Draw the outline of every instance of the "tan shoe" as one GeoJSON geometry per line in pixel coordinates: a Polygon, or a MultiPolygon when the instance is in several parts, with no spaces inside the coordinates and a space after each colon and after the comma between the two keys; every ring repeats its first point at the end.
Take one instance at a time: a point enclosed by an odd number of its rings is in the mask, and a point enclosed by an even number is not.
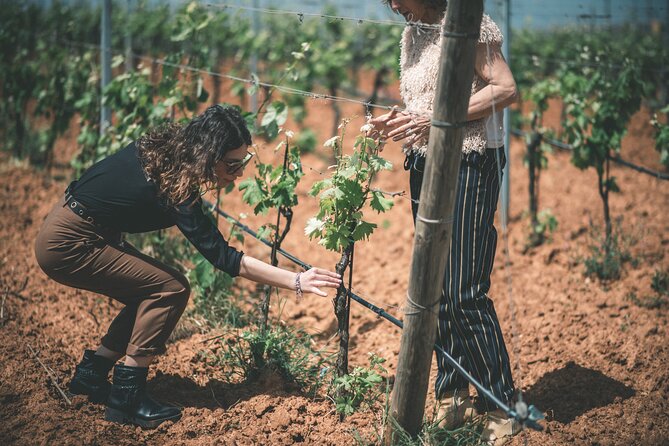
{"type": "Polygon", "coordinates": [[[467,420],[471,419],[477,415],[474,405],[469,396],[469,389],[446,392],[446,396],[442,397],[438,402],[437,413],[438,426],[443,429],[450,430],[456,429],[463,425],[467,420]]]}
{"type": "Polygon", "coordinates": [[[505,444],[515,435],[521,431],[521,424],[513,418],[509,418],[505,412],[498,408],[497,410],[487,413],[485,417],[484,429],[481,434],[481,439],[488,444],[492,446],[501,446],[505,444]]]}

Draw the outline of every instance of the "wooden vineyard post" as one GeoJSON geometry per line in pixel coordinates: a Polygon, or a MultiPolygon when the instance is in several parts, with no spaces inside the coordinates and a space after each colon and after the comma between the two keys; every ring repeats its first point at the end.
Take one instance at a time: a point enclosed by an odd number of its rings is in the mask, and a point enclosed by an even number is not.
{"type": "Polygon", "coordinates": [[[475,52],[483,10],[482,0],[452,0],[448,4],[438,80],[424,176],[417,217],[407,302],[395,383],[392,395],[391,407],[384,435],[384,444],[389,445],[395,442],[395,431],[397,424],[413,437],[419,433],[422,423],[437,323],[438,305],[442,290],[442,283],[451,239],[456,183],[458,176],[463,138],[463,124],[467,119],[467,112],[474,70],[475,52]]]}

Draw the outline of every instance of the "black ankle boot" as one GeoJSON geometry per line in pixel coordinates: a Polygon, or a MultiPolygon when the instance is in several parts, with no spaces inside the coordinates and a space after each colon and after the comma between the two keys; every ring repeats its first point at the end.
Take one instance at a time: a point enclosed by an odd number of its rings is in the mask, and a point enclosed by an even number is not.
{"type": "Polygon", "coordinates": [[[146,391],[146,381],[149,368],[131,367],[116,364],[113,375],[113,382],[107,404],[105,420],[120,423],[130,423],[146,428],[154,428],[163,422],[168,420],[175,421],[181,417],[181,410],[173,406],[162,405],[151,398],[146,391]]]}
{"type": "Polygon", "coordinates": [[[70,393],[81,395],[88,395],[90,401],[96,403],[102,403],[106,402],[111,386],[108,380],[109,373],[113,366],[115,361],[106,358],[95,354],[93,350],[85,350],[82,360],[76,367],[75,373],[70,383],[69,387],[70,393]]]}

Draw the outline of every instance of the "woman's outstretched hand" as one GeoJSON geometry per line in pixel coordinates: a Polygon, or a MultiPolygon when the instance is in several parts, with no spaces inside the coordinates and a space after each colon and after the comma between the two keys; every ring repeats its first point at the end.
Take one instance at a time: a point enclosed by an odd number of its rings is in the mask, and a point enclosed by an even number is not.
{"type": "Polygon", "coordinates": [[[301,288],[304,293],[313,293],[323,297],[327,297],[327,293],[319,289],[324,287],[331,288],[338,288],[342,282],[340,276],[334,272],[315,267],[304,272],[300,273],[300,280],[301,288]]]}

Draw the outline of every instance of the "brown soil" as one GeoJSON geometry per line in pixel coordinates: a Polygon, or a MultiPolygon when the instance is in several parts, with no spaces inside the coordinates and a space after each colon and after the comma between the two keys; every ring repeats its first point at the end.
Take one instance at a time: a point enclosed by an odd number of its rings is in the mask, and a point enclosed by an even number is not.
{"type": "MultiPolygon", "coordinates": [[[[611,198],[612,215],[623,216],[622,229],[637,240],[630,248],[637,264],[627,264],[622,279],[608,284],[585,278],[580,257],[587,254],[589,222],[601,225],[602,213],[594,172],[576,170],[563,152],[553,155],[541,180],[541,208],[551,208],[560,225],[551,242],[524,254],[527,221],[522,215],[527,206],[527,171],[522,167],[523,143],[515,139],[511,149],[512,182],[509,234],[510,266],[506,268],[501,237],[492,292],[514,364],[516,384],[525,391],[524,398],[547,414],[546,431],[523,433],[510,444],[573,445],[661,445],[669,443],[669,351],[667,333],[668,308],[648,309],[634,304],[626,296],[633,291],[640,299],[652,294],[650,282],[656,269],[668,270],[669,184],[624,168],[613,167],[622,191],[611,198]],[[510,306],[511,300],[517,310],[513,324],[510,306]]],[[[314,400],[295,392],[278,377],[268,376],[252,383],[226,384],[217,379],[217,370],[200,362],[196,355],[210,346],[204,341],[216,333],[196,333],[171,343],[152,370],[149,387],[158,397],[184,407],[183,420],[149,431],[103,421],[103,407],[76,396],[69,407],[50,383],[47,374],[27,350],[30,344],[50,369],[65,387],[84,348],[93,348],[120,305],[93,294],[64,287],[48,280],[35,263],[31,246],[42,220],[65,187],[68,171],[46,173],[5,160],[1,165],[0,266],[2,309],[0,355],[0,432],[1,444],[192,445],[226,444],[355,444],[354,430],[370,440],[380,428],[379,414],[361,412],[340,423],[331,403],[323,398],[314,400]]],[[[360,244],[356,251],[354,290],[400,318],[407,286],[413,233],[408,200],[399,197],[390,213],[371,217],[380,227],[368,243],[360,244]]],[[[401,331],[354,303],[351,319],[351,364],[366,364],[369,351],[388,359],[385,366],[394,374],[401,331]]],[[[332,269],[338,257],[304,238],[302,229],[307,219],[316,213],[317,203],[305,193],[328,163],[310,154],[304,158],[307,173],[300,191],[300,204],[295,211],[294,227],[284,244],[285,249],[308,262],[332,269]]],[[[280,293],[286,302],[280,314],[275,304],[274,316],[291,325],[303,327],[314,335],[321,348],[337,330],[330,302],[310,295],[297,303],[288,291],[280,293]]],[[[623,150],[624,158],[658,168],[645,113],[636,116],[623,150]]],[[[408,190],[408,176],[403,170],[399,148],[391,144],[384,153],[395,165],[394,171],[380,176],[377,187],[389,191],[408,190]]],[[[332,115],[328,103],[312,99],[306,125],[318,131],[321,142],[328,138],[332,115]]],[[[232,213],[250,212],[236,192],[225,198],[223,208],[232,213]]],[[[248,238],[243,248],[249,254],[266,260],[270,250],[248,238]]],[[[58,154],[70,154],[76,135],[59,140],[58,154]]],[[[342,105],[343,116],[362,115],[362,107],[342,105]]],[[[264,217],[249,216],[246,221],[252,228],[266,222],[264,217]]],[[[358,117],[349,127],[349,134],[356,134],[362,120],[358,117]]],[[[264,162],[274,155],[271,146],[262,152],[264,162]]],[[[427,413],[431,413],[433,398],[429,392],[427,413]]],[[[282,266],[294,268],[282,259],[282,266]]]]}

